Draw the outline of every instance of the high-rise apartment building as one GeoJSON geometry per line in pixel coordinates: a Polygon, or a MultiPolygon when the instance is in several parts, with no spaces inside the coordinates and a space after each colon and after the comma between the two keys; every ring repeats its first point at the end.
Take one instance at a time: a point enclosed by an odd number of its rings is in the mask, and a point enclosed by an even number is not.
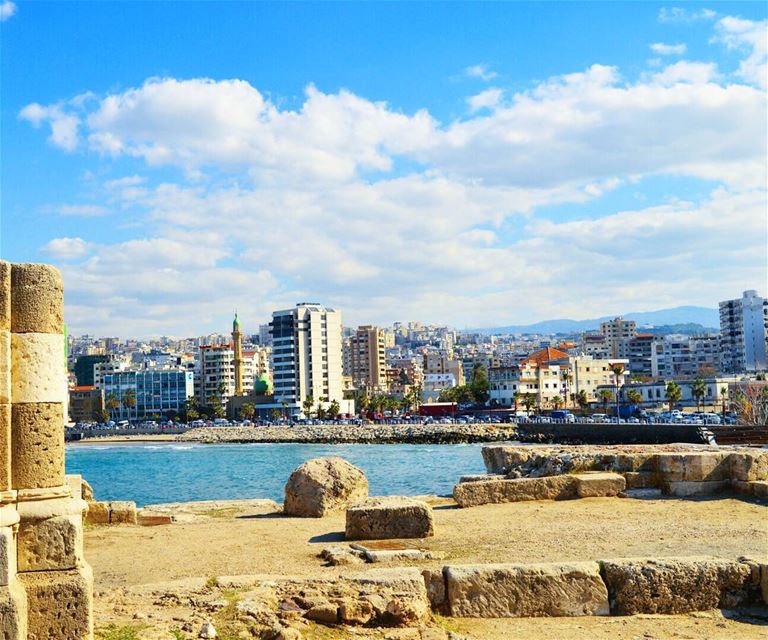
{"type": "Polygon", "coordinates": [[[610,357],[615,358],[628,358],[628,342],[637,335],[637,326],[635,321],[629,320],[625,320],[621,317],[617,317],[612,320],[600,323],[600,333],[605,336],[608,347],[610,357]]]}
{"type": "Polygon", "coordinates": [[[352,377],[353,388],[379,392],[384,392],[388,389],[386,374],[386,341],[385,330],[368,324],[357,328],[356,332],[344,341],[343,350],[343,375],[352,377]]]}
{"type": "Polygon", "coordinates": [[[687,336],[677,335],[669,335],[655,341],[652,348],[651,357],[651,375],[656,378],[679,378],[710,377],[714,375],[719,368],[720,342],[718,335],[687,336]]]}
{"type": "Polygon", "coordinates": [[[763,371],[767,369],[768,311],[768,300],[757,295],[756,291],[747,289],[739,299],[723,301],[719,303],[720,320],[722,371],[734,373],[763,371]]]}
{"type": "Polygon", "coordinates": [[[340,312],[314,303],[299,303],[293,308],[274,312],[270,325],[273,347],[273,380],[275,400],[294,413],[300,412],[303,401],[310,395],[317,403],[339,402],[344,414],[346,403],[343,399],[342,362],[342,328],[340,312]]]}

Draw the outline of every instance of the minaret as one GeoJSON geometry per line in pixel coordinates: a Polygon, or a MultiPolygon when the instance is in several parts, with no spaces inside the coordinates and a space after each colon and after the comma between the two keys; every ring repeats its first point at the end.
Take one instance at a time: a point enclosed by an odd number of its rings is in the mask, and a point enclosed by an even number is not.
{"type": "Polygon", "coordinates": [[[243,395],[243,371],[242,348],[242,339],[239,320],[236,311],[233,322],[232,338],[234,354],[234,364],[235,386],[234,396],[239,396],[243,395]]]}

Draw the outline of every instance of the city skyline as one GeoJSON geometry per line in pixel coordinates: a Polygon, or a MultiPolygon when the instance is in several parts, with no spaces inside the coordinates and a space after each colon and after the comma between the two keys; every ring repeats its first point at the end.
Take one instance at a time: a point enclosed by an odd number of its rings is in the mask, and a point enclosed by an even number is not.
{"type": "Polygon", "coordinates": [[[6,3],[2,12],[2,255],[8,260],[53,262],[65,277],[67,321],[72,332],[105,335],[193,335],[227,326],[235,307],[245,316],[265,322],[273,311],[307,298],[343,310],[348,326],[410,318],[458,327],[527,324],[548,318],[591,318],[730,299],[746,289],[763,289],[766,276],[766,8],[758,3],[525,4],[319,5],[172,3],[6,3]]]}

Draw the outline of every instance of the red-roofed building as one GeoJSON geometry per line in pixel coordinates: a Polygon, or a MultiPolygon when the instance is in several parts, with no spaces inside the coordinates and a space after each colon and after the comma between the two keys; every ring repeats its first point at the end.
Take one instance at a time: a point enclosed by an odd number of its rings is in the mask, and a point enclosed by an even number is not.
{"type": "Polygon", "coordinates": [[[69,414],[70,420],[74,422],[91,421],[100,422],[103,418],[103,412],[105,408],[104,390],[90,385],[74,386],[69,389],[69,414]]]}

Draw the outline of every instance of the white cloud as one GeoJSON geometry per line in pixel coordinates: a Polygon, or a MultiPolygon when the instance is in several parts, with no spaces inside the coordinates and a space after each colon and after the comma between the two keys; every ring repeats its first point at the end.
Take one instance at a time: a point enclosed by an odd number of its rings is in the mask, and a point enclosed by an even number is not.
{"type": "Polygon", "coordinates": [[[10,0],[4,0],[0,5],[0,22],[6,21],[16,13],[17,7],[15,3],[10,0]]]}
{"type": "Polygon", "coordinates": [[[708,63],[680,61],[665,68],[652,76],[652,82],[665,86],[671,86],[678,83],[697,84],[706,84],[716,80],[719,76],[716,63],[708,63]]]}
{"type": "Polygon", "coordinates": [[[45,254],[56,260],[70,260],[82,257],[88,253],[90,244],[81,238],[77,237],[64,237],[52,239],[40,249],[45,254]]]}
{"type": "Polygon", "coordinates": [[[37,129],[43,122],[49,122],[51,129],[51,134],[48,140],[53,144],[68,151],[72,151],[78,147],[78,129],[80,122],[78,117],[70,112],[66,112],[61,105],[43,106],[37,103],[33,103],[24,107],[19,114],[19,118],[30,121],[37,129]]]}
{"type": "Polygon", "coordinates": [[[503,94],[503,90],[496,88],[490,88],[476,95],[469,97],[467,100],[470,110],[473,113],[485,108],[493,108],[499,105],[503,94]]]}
{"type": "Polygon", "coordinates": [[[683,55],[687,50],[687,45],[684,43],[671,44],[659,43],[654,43],[648,46],[653,52],[659,55],[683,55]]]}
{"type": "Polygon", "coordinates": [[[713,20],[718,16],[715,11],[705,8],[698,10],[691,10],[680,7],[662,7],[659,12],[658,17],[659,21],[669,23],[680,22],[684,23],[689,22],[713,20]]]}
{"type": "Polygon", "coordinates": [[[747,81],[763,88],[768,87],[768,19],[758,22],[732,17],[725,17],[716,23],[717,35],[716,39],[724,43],[728,48],[745,50],[749,52],[748,57],[740,62],[738,76],[747,81]]]}
{"type": "Polygon", "coordinates": [[[464,71],[466,76],[473,78],[478,78],[484,81],[489,81],[497,77],[497,73],[489,69],[486,64],[477,64],[467,67],[464,71]]]}

